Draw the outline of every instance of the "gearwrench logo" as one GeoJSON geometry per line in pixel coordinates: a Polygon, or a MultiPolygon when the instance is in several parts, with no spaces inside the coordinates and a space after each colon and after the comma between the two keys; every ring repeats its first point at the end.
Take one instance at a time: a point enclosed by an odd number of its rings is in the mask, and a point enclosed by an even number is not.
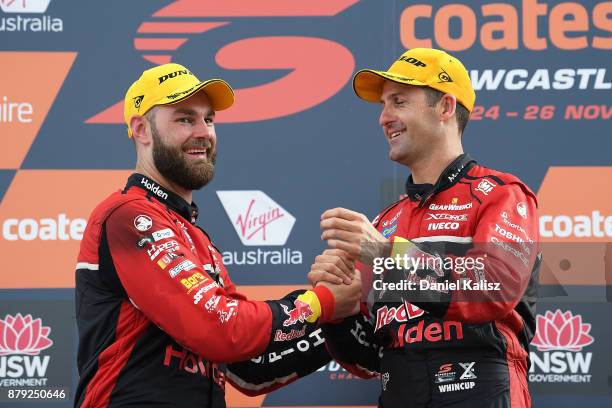
{"type": "MultiPolygon", "coordinates": [[[[245,38],[221,45],[214,57],[215,62],[222,68],[230,70],[290,70],[285,76],[261,85],[236,89],[236,103],[232,108],[220,114],[217,121],[223,123],[239,123],[274,119],[298,113],[323,103],[341,90],[351,78],[355,65],[354,57],[346,47],[332,40],[311,36],[282,35],[276,36],[261,36],[254,32],[250,38],[245,38]],[[291,94],[301,96],[298,98],[285,98],[291,94]],[[319,63],[334,60],[332,65],[319,63]]],[[[134,40],[134,47],[146,60],[156,65],[171,62],[180,48],[191,40],[213,30],[225,30],[229,33],[248,17],[260,19],[294,18],[298,17],[313,19],[332,18],[356,4],[359,0],[256,0],[177,0],[153,13],[150,20],[142,23],[134,40]]],[[[123,101],[121,101],[88,119],[85,123],[123,123],[123,101]]],[[[206,78],[207,67],[190,67],[202,79],[206,78]]]]}

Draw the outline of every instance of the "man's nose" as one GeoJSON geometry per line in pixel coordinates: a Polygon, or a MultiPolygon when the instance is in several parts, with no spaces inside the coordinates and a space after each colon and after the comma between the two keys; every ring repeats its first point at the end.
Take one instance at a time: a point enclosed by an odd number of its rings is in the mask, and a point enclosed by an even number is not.
{"type": "Polygon", "coordinates": [[[380,126],[384,128],[387,125],[393,121],[395,117],[392,113],[391,109],[388,106],[382,105],[382,109],[379,118],[379,122],[380,126]]]}
{"type": "Polygon", "coordinates": [[[194,132],[195,136],[199,137],[208,138],[212,138],[214,133],[213,130],[213,126],[208,124],[204,119],[202,120],[197,122],[194,127],[194,132]]]}

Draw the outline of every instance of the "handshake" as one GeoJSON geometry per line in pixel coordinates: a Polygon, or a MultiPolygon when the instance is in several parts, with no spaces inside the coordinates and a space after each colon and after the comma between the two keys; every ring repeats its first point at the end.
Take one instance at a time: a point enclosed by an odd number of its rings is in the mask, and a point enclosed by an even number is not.
{"type": "Polygon", "coordinates": [[[339,319],[358,313],[362,294],[362,282],[361,271],[356,268],[356,263],[371,264],[373,259],[384,256],[390,252],[390,242],[375,229],[365,215],[343,208],[334,208],[324,212],[321,217],[322,239],[326,241],[329,247],[321,255],[317,256],[308,275],[308,279],[313,286],[322,285],[326,286],[334,296],[335,304],[333,319],[339,319]]]}

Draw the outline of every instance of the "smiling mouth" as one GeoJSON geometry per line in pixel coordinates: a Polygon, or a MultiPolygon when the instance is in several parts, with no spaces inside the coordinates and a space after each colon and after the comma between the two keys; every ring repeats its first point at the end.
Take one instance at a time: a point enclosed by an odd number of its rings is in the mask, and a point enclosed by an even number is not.
{"type": "Polygon", "coordinates": [[[397,137],[403,132],[401,131],[396,131],[392,133],[391,133],[389,137],[389,140],[392,140],[397,137]]]}
{"type": "Polygon", "coordinates": [[[208,149],[199,147],[197,148],[190,148],[183,151],[188,154],[190,156],[196,158],[206,158],[208,149]]]}

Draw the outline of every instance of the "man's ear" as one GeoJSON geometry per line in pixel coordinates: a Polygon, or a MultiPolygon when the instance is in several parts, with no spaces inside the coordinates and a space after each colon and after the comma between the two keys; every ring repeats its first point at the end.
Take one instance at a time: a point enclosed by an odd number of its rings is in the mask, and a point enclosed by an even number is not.
{"type": "Polygon", "coordinates": [[[439,102],[439,110],[442,121],[446,122],[452,119],[455,115],[457,103],[455,96],[447,93],[443,95],[439,102]]]}
{"type": "Polygon", "coordinates": [[[134,115],[130,120],[130,127],[134,141],[144,145],[151,143],[151,134],[147,130],[148,125],[147,120],[144,116],[134,115]]]}

